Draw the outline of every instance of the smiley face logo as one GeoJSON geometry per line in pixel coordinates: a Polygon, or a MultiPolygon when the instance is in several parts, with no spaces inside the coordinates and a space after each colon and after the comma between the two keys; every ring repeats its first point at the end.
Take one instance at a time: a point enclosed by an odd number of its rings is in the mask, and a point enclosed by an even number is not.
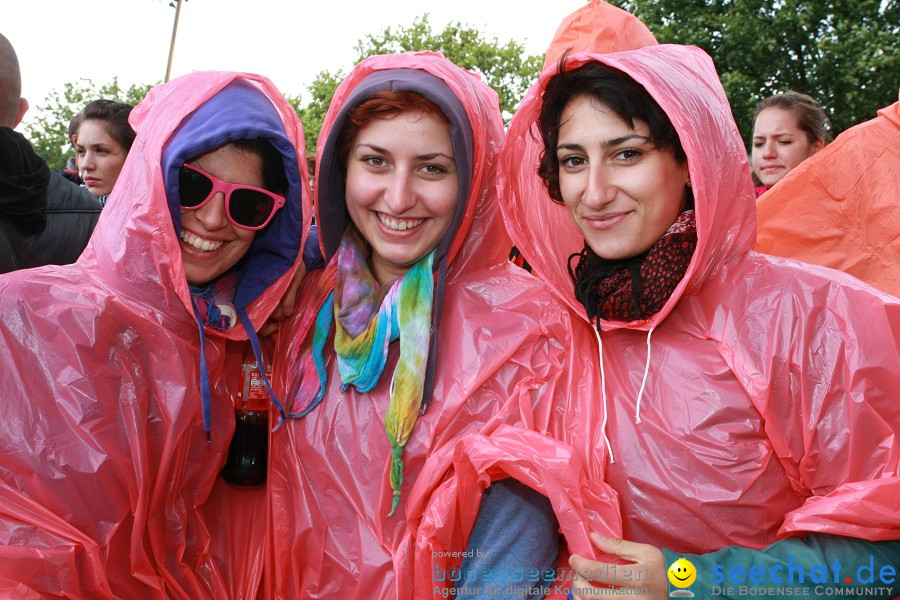
{"type": "Polygon", "coordinates": [[[683,558],[679,558],[678,560],[671,564],[667,572],[668,578],[672,585],[679,588],[686,588],[693,584],[696,578],[696,570],[693,564],[689,561],[683,558]]]}

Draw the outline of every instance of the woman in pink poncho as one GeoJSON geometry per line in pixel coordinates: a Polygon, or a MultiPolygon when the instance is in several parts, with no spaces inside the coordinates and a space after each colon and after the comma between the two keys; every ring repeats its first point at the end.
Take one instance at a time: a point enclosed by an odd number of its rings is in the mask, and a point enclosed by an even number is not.
{"type": "Polygon", "coordinates": [[[155,88],[130,115],[137,137],[84,255],[73,265],[25,270],[0,277],[0,393],[4,400],[0,446],[0,593],[5,597],[139,598],[180,599],[255,597],[262,568],[262,555],[246,551],[265,540],[264,493],[229,490],[218,477],[234,428],[233,396],[238,392],[241,362],[258,329],[273,311],[296,271],[310,215],[304,169],[300,169],[296,148],[303,148],[302,129],[292,108],[269,80],[257,75],[207,72],[190,74],[155,88]],[[259,513],[247,511],[255,499],[259,513]]]}
{"type": "MultiPolygon", "coordinates": [[[[271,435],[269,587],[276,598],[409,599],[484,594],[487,582],[505,587],[522,582],[496,575],[460,587],[460,568],[485,489],[497,480],[517,480],[513,494],[497,496],[510,482],[495,484],[486,498],[536,517],[506,532],[540,532],[538,547],[510,570],[552,563],[557,543],[556,518],[588,550],[586,527],[607,528],[616,522],[615,501],[602,482],[602,473],[590,473],[568,445],[546,435],[557,425],[551,407],[563,405],[596,380],[568,356],[571,322],[543,284],[507,261],[510,245],[496,204],[494,163],[504,136],[496,95],[475,76],[432,52],[372,57],[359,64],[337,90],[319,139],[316,194],[317,220],[326,268],[305,278],[298,302],[306,309],[292,320],[278,342],[275,388],[294,418],[271,435]],[[553,512],[531,510],[536,493],[549,499],[553,512]],[[421,106],[413,111],[390,108],[408,103],[411,94],[421,106]],[[375,340],[369,349],[357,344],[368,334],[375,340]]],[[[521,546],[497,549],[477,548],[492,565],[521,546]]]]}
{"type": "MultiPolygon", "coordinates": [[[[573,54],[545,72],[519,106],[501,154],[499,196],[512,239],[536,273],[581,320],[575,330],[592,332],[596,339],[584,344],[600,377],[600,402],[587,395],[569,414],[572,424],[590,414],[604,423],[610,446],[606,480],[619,494],[624,542],[595,538],[598,549],[632,565],[632,569],[606,570],[609,559],[573,558],[573,563],[594,585],[630,586],[632,594],[661,599],[677,589],[666,582],[666,568],[685,555],[697,569],[688,591],[695,597],[740,597],[729,568],[787,574],[789,564],[805,569],[804,593],[812,594],[810,567],[839,560],[847,567],[897,565],[900,485],[900,407],[896,400],[900,382],[900,304],[841,273],[750,252],[755,238],[755,203],[746,155],[712,62],[700,49],[666,45],[608,54],[573,54]]],[[[587,456],[603,447],[590,448],[564,437],[587,456]]],[[[860,585],[842,578],[834,587],[860,585]]],[[[892,597],[889,585],[874,595],[892,597]]]]}

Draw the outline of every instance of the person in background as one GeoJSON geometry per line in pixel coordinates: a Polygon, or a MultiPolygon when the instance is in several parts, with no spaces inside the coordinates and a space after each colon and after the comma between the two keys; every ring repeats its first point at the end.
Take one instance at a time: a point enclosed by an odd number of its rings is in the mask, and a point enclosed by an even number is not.
{"type": "Polygon", "coordinates": [[[757,237],[755,249],[763,253],[791,258],[844,271],[893,296],[900,297],[900,211],[898,207],[900,184],[900,101],[880,109],[874,118],[844,131],[829,145],[795,169],[775,188],[760,198],[757,207],[757,237]]]}
{"type": "Polygon", "coordinates": [[[77,160],[77,155],[74,154],[76,144],[77,132],[81,122],[81,113],[77,113],[70,121],[67,132],[68,137],[73,151],[73,156],[68,157],[65,167],[60,173],[67,179],[79,185],[83,183],[78,173],[77,160]]]}
{"type": "Polygon", "coordinates": [[[21,97],[21,78],[18,58],[8,39],[0,33],[0,274],[50,264],[66,264],[74,262],[85,247],[97,221],[101,207],[92,195],[50,169],[44,160],[36,154],[31,144],[19,133],[13,130],[21,121],[28,109],[28,101],[21,97]]]}
{"type": "Polygon", "coordinates": [[[808,95],[793,90],[765,98],[757,104],[753,122],[751,161],[753,172],[762,185],[755,189],[759,197],[805,160],[822,149],[830,138],[830,122],[820,104],[808,95]]]}
{"type": "Polygon", "coordinates": [[[266,519],[252,519],[254,501],[263,509],[265,494],[229,494],[219,476],[235,426],[234,398],[239,394],[243,360],[265,363],[255,331],[271,313],[302,266],[301,251],[310,220],[309,194],[298,148],[304,148],[302,128],[294,111],[270,80],[257,75],[221,72],[195,72],[155,87],[129,116],[138,137],[85,252],[75,264],[24,271],[0,277],[0,393],[4,399],[4,426],[0,432],[0,531],[16,531],[0,545],[0,596],[217,599],[258,596],[266,519]]]}
{"type": "MultiPolygon", "coordinates": [[[[704,599],[741,597],[740,585],[715,587],[714,570],[784,572],[793,564],[809,573],[815,565],[875,566],[873,571],[900,562],[900,513],[895,508],[900,492],[900,404],[900,301],[878,293],[843,273],[752,252],[756,205],[742,141],[711,59],[701,49],[661,44],[627,52],[570,55],[542,74],[514,114],[500,159],[498,192],[512,239],[536,272],[594,335],[576,353],[590,355],[600,381],[598,393],[585,392],[580,403],[563,412],[571,422],[565,440],[586,420],[605,432],[610,447],[605,479],[618,494],[623,522],[621,536],[592,536],[596,551],[573,556],[570,563],[584,579],[574,586],[574,598],[596,598],[604,585],[629,588],[628,595],[662,600],[675,590],[665,572],[684,556],[700,573],[690,587],[690,596],[704,599]]],[[[811,596],[817,584],[808,577],[796,585],[811,596]]],[[[861,583],[830,582],[843,595],[861,583]]],[[[877,586],[871,596],[892,598],[891,586],[877,586]]],[[[598,449],[574,440],[575,448],[588,456],[598,449]]]]}
{"type": "Polygon", "coordinates": [[[80,121],[75,138],[75,150],[79,176],[89,191],[105,205],[122,169],[135,137],[135,133],[129,123],[129,115],[133,107],[129,104],[105,99],[99,99],[89,103],[80,113],[80,121]]]}
{"type": "Polygon", "coordinates": [[[311,190],[314,194],[315,190],[315,171],[316,161],[315,152],[307,152],[306,157],[307,167],[311,190]]]}

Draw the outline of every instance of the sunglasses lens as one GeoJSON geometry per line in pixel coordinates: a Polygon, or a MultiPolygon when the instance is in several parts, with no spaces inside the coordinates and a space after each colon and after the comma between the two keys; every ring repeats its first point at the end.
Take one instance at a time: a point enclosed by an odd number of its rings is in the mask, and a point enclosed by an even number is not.
{"type": "Polygon", "coordinates": [[[179,186],[180,206],[187,208],[191,208],[199,205],[209,196],[213,188],[213,182],[203,174],[185,167],[181,167],[179,174],[179,186]]]}
{"type": "Polygon", "coordinates": [[[237,223],[246,227],[259,227],[265,223],[273,212],[275,202],[273,198],[256,190],[244,189],[235,189],[231,195],[229,209],[232,219],[237,223]]]}

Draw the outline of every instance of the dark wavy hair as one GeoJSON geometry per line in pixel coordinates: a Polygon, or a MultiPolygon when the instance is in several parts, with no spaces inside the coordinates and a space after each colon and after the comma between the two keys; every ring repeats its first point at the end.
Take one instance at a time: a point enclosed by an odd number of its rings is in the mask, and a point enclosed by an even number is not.
{"type": "MultiPolygon", "coordinates": [[[[559,185],[559,162],[557,156],[558,139],[563,111],[570,101],[578,97],[588,97],[603,105],[616,114],[633,128],[636,119],[647,123],[650,131],[650,139],[657,148],[671,150],[679,164],[688,160],[672,122],[658,104],[643,87],[623,72],[598,62],[590,62],[571,70],[565,71],[566,52],[559,61],[559,72],[549,80],[543,93],[538,125],[544,147],[537,172],[544,182],[552,199],[561,205],[563,201],[559,185]]],[[[685,199],[691,206],[693,197],[685,199]]]]}
{"type": "Polygon", "coordinates": [[[80,114],[79,125],[87,120],[99,120],[105,122],[107,131],[112,138],[124,149],[127,154],[130,150],[136,136],[128,121],[133,105],[106,99],[99,99],[88,103],[80,114]]]}

